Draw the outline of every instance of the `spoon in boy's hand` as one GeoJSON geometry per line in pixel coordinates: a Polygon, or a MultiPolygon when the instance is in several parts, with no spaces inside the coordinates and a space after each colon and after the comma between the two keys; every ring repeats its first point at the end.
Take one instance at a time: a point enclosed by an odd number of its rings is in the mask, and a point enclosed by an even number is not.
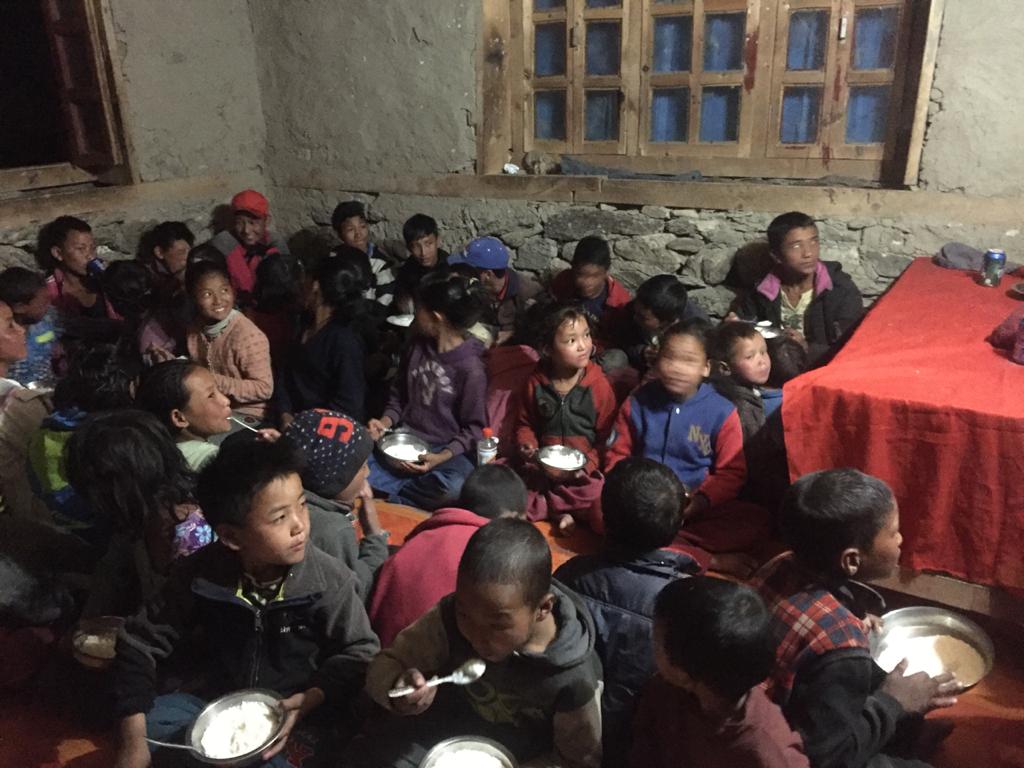
{"type": "MultiPolygon", "coordinates": [[[[442,677],[435,676],[425,682],[426,687],[434,687],[444,683],[452,683],[458,685],[468,685],[479,679],[486,670],[486,663],[480,659],[470,659],[458,667],[449,675],[442,677]]],[[[414,686],[405,686],[390,690],[387,695],[391,698],[399,698],[407,695],[417,690],[414,686]]]]}

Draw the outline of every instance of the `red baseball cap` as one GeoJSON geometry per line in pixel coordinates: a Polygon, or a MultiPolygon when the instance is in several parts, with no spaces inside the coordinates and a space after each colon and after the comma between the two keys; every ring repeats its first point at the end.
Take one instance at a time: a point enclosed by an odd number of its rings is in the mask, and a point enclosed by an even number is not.
{"type": "Polygon", "coordinates": [[[261,219],[269,217],[269,204],[265,196],[255,190],[247,189],[235,195],[231,201],[231,205],[234,212],[244,212],[261,219]]]}

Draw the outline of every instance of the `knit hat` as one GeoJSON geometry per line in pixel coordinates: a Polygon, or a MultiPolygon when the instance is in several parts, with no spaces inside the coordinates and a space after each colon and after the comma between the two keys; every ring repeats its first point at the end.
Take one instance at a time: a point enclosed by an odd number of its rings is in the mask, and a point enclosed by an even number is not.
{"type": "Polygon", "coordinates": [[[285,431],[285,435],[304,451],[307,465],[302,475],[302,482],[306,489],[324,498],[333,498],[349,485],[372,453],[374,443],[367,429],[357,421],[343,413],[321,409],[315,409],[299,413],[285,431]]]}

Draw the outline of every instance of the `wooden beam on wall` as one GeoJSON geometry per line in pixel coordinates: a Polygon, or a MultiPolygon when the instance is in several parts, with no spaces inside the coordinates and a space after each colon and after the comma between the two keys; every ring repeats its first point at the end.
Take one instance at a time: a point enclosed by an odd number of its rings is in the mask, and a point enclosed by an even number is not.
{"type": "Polygon", "coordinates": [[[506,0],[483,0],[481,23],[483,27],[477,67],[479,92],[477,102],[480,112],[477,122],[477,172],[485,174],[499,174],[505,164],[510,161],[512,144],[511,127],[511,90],[508,81],[512,58],[510,54],[510,3],[506,0]]]}
{"type": "Polygon", "coordinates": [[[921,64],[918,89],[906,159],[906,168],[903,181],[907,186],[917,186],[919,176],[932,88],[939,44],[945,0],[931,0],[927,23],[927,30],[921,64]]]}

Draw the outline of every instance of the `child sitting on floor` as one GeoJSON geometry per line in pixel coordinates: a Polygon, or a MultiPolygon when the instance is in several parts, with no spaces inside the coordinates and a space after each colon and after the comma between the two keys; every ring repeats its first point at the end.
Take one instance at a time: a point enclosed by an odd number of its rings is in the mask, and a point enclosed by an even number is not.
{"type": "Polygon", "coordinates": [[[552,309],[544,318],[537,345],[543,356],[520,394],[516,422],[516,443],[519,449],[519,458],[524,462],[523,475],[530,493],[527,515],[530,520],[550,519],[558,532],[567,532],[575,525],[574,515],[589,511],[600,494],[602,482],[598,447],[605,444],[614,420],[616,403],[613,391],[600,367],[592,360],[594,348],[589,317],[578,305],[552,309]],[[547,469],[537,461],[538,450],[549,445],[566,445],[577,449],[586,456],[587,462],[583,468],[574,472],[547,469]]]}
{"type": "Polygon", "coordinates": [[[256,282],[256,271],[265,257],[276,254],[289,255],[288,247],[283,239],[269,230],[270,211],[268,199],[256,190],[248,189],[236,194],[231,201],[233,216],[232,229],[219,232],[208,244],[224,256],[226,269],[240,304],[246,306],[250,303],[256,282]]]}
{"type": "MultiPolygon", "coordinates": [[[[630,322],[628,306],[632,300],[630,292],[609,274],[611,263],[611,250],[607,240],[594,236],[581,238],[575,249],[570,268],[555,276],[551,285],[551,294],[561,303],[581,302],[585,310],[598,321],[593,335],[599,352],[618,347],[624,343],[630,322]]],[[[621,367],[626,364],[624,353],[618,350],[611,357],[606,369],[621,367]]]]}
{"type": "Polygon", "coordinates": [[[602,696],[604,766],[615,768],[626,765],[636,695],[654,672],[654,659],[651,650],[655,598],[667,582],[701,571],[695,561],[687,555],[663,549],[672,543],[681,524],[686,491],[671,469],[647,458],[628,458],[616,465],[606,478],[602,494],[605,539],[602,553],[575,556],[556,571],[555,577],[582,597],[594,618],[598,636],[597,648],[605,671],[605,686],[602,696]]]}
{"type": "Polygon", "coordinates": [[[657,356],[658,338],[663,331],[675,322],[694,319],[707,320],[707,314],[697,305],[688,299],[687,289],[677,276],[665,274],[651,277],[638,287],[635,298],[631,304],[632,320],[625,348],[630,364],[643,376],[653,364],[657,356]]]}
{"type": "Polygon", "coordinates": [[[711,380],[717,392],[736,406],[743,434],[743,444],[747,467],[747,482],[743,496],[775,510],[789,484],[788,470],[781,419],[782,389],[768,386],[772,365],[766,340],[753,324],[740,321],[727,321],[714,330],[710,337],[709,350],[714,370],[711,380]]]}
{"type": "Polygon", "coordinates": [[[771,367],[768,383],[769,387],[781,389],[785,383],[805,372],[809,366],[808,353],[806,348],[796,340],[786,336],[780,336],[769,340],[767,344],[771,367]]]}
{"type": "Polygon", "coordinates": [[[353,418],[339,412],[317,409],[298,414],[283,435],[303,450],[307,464],[302,474],[303,485],[307,492],[306,501],[312,515],[317,510],[346,522],[350,531],[339,537],[346,550],[341,558],[355,573],[359,580],[358,591],[365,602],[371,593],[376,575],[387,555],[389,533],[382,528],[368,481],[369,472],[368,459],[373,450],[373,442],[366,428],[353,418]],[[357,514],[363,535],[357,544],[353,526],[357,514]]]}
{"type": "Polygon", "coordinates": [[[872,661],[868,633],[882,607],[879,595],[858,582],[889,577],[898,566],[900,551],[899,511],[893,494],[884,482],[853,469],[835,469],[808,474],[796,481],[786,494],[781,509],[782,536],[793,549],[793,557],[779,560],[775,569],[759,578],[759,587],[771,610],[777,647],[775,665],[768,683],[768,694],[781,706],[790,724],[802,735],[808,757],[815,768],[837,768],[841,766],[924,766],[918,761],[890,757],[908,745],[895,743],[915,738],[921,715],[935,708],[952,706],[959,684],[948,674],[932,678],[924,672],[905,677],[906,660],[887,675],[872,661]]]}
{"type": "Polygon", "coordinates": [[[370,238],[369,224],[366,217],[366,207],[361,201],[351,200],[337,205],[332,213],[331,225],[343,245],[353,248],[366,255],[371,270],[370,285],[365,294],[366,298],[374,300],[383,305],[392,303],[394,288],[394,278],[387,259],[383,257],[370,238]]]}
{"type": "Polygon", "coordinates": [[[409,255],[397,271],[395,279],[395,311],[403,313],[412,313],[414,309],[414,299],[417,287],[422,279],[433,270],[446,267],[449,253],[440,247],[441,237],[436,219],[424,214],[416,213],[403,224],[403,237],[409,255]]]}
{"type": "Polygon", "coordinates": [[[401,426],[415,433],[427,443],[430,450],[414,462],[403,462],[399,471],[386,466],[374,457],[370,459],[370,482],[372,487],[390,494],[392,501],[431,510],[448,505],[458,497],[464,479],[473,470],[472,453],[485,425],[487,383],[483,344],[467,332],[480,319],[485,300],[482,287],[476,281],[454,274],[431,275],[421,283],[417,298],[415,329],[418,335],[405,353],[386,408],[380,419],[371,419],[368,426],[374,439],[379,440],[389,428],[401,426]]]}
{"type": "Polygon", "coordinates": [[[187,334],[187,348],[192,359],[210,370],[221,393],[229,398],[233,409],[261,421],[266,416],[267,404],[273,393],[273,382],[269,344],[266,336],[247,318],[235,308],[235,293],[227,270],[214,261],[199,261],[189,265],[186,274],[186,288],[195,305],[197,316],[187,334]]]}
{"type": "MultiPolygon", "coordinates": [[[[256,684],[281,695],[285,719],[282,738],[261,756],[272,767],[289,765],[282,752],[296,723],[322,705],[347,709],[362,689],[367,664],[379,647],[357,594],[353,572],[308,543],[309,522],[300,475],[304,462],[287,439],[274,443],[248,442],[225,448],[200,476],[196,496],[219,540],[179,564],[156,600],[124,626],[114,667],[117,716],[121,717],[119,767],[150,766],[150,748],[144,738],[181,743],[184,732],[209,698],[256,684]],[[174,693],[157,696],[157,676],[177,644],[202,628],[203,652],[193,657],[202,660],[207,677],[198,693],[174,693]]],[[[351,719],[336,710],[331,719],[351,719]]]]}
{"type": "Polygon", "coordinates": [[[667,464],[687,487],[695,490],[683,513],[687,524],[680,533],[681,540],[704,551],[693,553],[711,568],[738,572],[753,565],[740,557],[720,554],[743,552],[767,534],[767,513],[757,516],[754,509],[737,509],[733,504],[746,479],[741,428],[736,408],[705,381],[711,370],[706,350],[707,325],[699,320],[671,325],[662,335],[654,370],[656,379],[639,387],[620,407],[605,462],[606,472],[626,456],[639,455],[667,464]],[[717,553],[713,563],[707,560],[708,553],[717,553]]]}
{"type": "Polygon", "coordinates": [[[492,463],[477,468],[466,478],[456,507],[438,510],[409,533],[402,547],[386,561],[381,569],[368,612],[372,625],[380,638],[382,647],[389,647],[399,632],[416,621],[443,597],[455,589],[458,563],[470,537],[491,520],[501,517],[523,517],[526,511],[527,491],[521,479],[507,466],[492,463]]]}
{"type": "Polygon", "coordinates": [[[55,365],[58,360],[60,326],[56,310],[53,306],[44,274],[21,267],[11,267],[0,273],[0,300],[9,306],[17,322],[25,328],[26,335],[27,357],[8,368],[7,377],[25,386],[32,384],[34,388],[52,388],[55,382],[55,365]]]}
{"type": "Polygon", "coordinates": [[[576,596],[551,579],[551,552],[542,534],[526,520],[498,519],[482,527],[472,536],[459,563],[456,591],[397,637],[394,644],[373,660],[367,678],[367,691],[378,704],[404,717],[383,720],[358,755],[357,765],[416,767],[433,744],[452,736],[477,735],[491,738],[507,747],[520,762],[555,751],[558,765],[574,768],[601,764],[600,663],[594,650],[595,636],[592,618],[576,596]],[[483,676],[471,686],[426,687],[426,675],[446,674],[474,657],[487,663],[483,676]],[[413,692],[395,699],[388,696],[390,688],[412,686],[413,692]]]}
{"type": "Polygon", "coordinates": [[[655,606],[654,654],[659,675],[651,681],[640,698],[629,765],[635,768],[675,768],[680,765],[707,768],[809,768],[798,734],[793,732],[775,703],[771,703],[760,684],[771,669],[774,653],[768,611],[756,592],[745,586],[707,575],[670,583],[658,594],[655,606]]]}
{"type": "Polygon", "coordinates": [[[140,410],[128,409],[92,414],[72,435],[66,450],[68,481],[95,517],[103,519],[112,532],[111,540],[94,573],[82,616],[131,615],[156,595],[173,561],[201,549],[212,541],[212,531],[194,501],[194,477],[167,432],[155,417],[140,410]]]}

